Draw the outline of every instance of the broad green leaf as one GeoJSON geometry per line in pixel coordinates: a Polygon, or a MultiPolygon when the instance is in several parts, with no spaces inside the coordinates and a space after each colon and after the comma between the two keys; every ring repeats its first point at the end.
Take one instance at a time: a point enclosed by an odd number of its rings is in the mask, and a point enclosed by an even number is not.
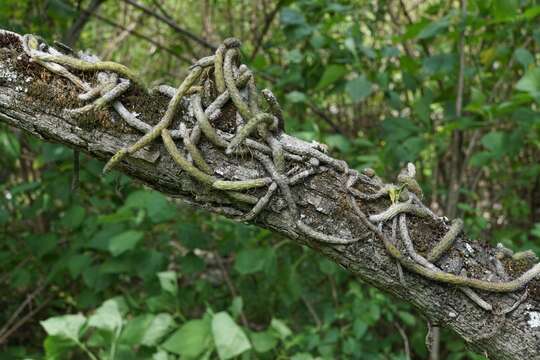
{"type": "Polygon", "coordinates": [[[238,296],[236,296],[233,300],[231,305],[229,308],[230,313],[231,313],[234,318],[238,318],[241,313],[242,313],[243,305],[243,301],[242,297],[238,296]]]}
{"type": "Polygon", "coordinates": [[[81,330],[83,326],[86,322],[86,318],[81,314],[74,315],[66,315],[50,318],[46,320],[39,322],[44,329],[47,334],[52,336],[56,336],[72,340],[78,342],[81,330]]]}
{"type": "Polygon", "coordinates": [[[354,79],[348,81],[345,88],[347,92],[353,101],[354,102],[358,102],[369,96],[372,93],[373,89],[372,83],[368,81],[366,77],[362,75],[354,78],[354,79]]]}
{"type": "Polygon", "coordinates": [[[151,191],[142,190],[131,193],[128,197],[124,205],[126,209],[132,208],[145,209],[151,220],[155,223],[166,221],[172,219],[175,213],[175,208],[167,199],[164,195],[156,191],[151,191]]]}
{"type": "Polygon", "coordinates": [[[87,254],[78,254],[70,257],[68,261],[68,269],[72,278],[76,278],[86,269],[92,264],[92,257],[87,254]]]}
{"type": "Polygon", "coordinates": [[[53,251],[57,247],[58,239],[58,235],[50,233],[49,234],[39,235],[32,235],[26,239],[29,247],[36,256],[41,257],[53,251]]]}
{"type": "Polygon", "coordinates": [[[111,299],[104,302],[89,319],[88,324],[91,327],[97,328],[103,330],[113,332],[120,328],[122,325],[122,316],[120,310],[119,305],[116,299],[111,299]]]}
{"type": "Polygon", "coordinates": [[[20,156],[20,145],[19,141],[16,136],[12,133],[8,132],[0,132],[0,153],[13,159],[18,159],[20,156]]]}
{"type": "Polygon", "coordinates": [[[49,359],[53,360],[65,358],[66,354],[77,344],[73,340],[58,336],[47,336],[43,344],[47,360],[49,359]]]}
{"type": "Polygon", "coordinates": [[[325,258],[324,258],[319,261],[319,267],[321,271],[325,274],[330,275],[335,274],[339,269],[337,265],[333,262],[325,258]]]}
{"type": "Polygon", "coordinates": [[[276,331],[279,335],[281,339],[284,339],[293,334],[292,333],[292,332],[288,326],[281,320],[274,318],[271,321],[270,327],[276,331]]]}
{"type": "Polygon", "coordinates": [[[519,6],[519,0],[492,0],[492,6],[491,10],[494,17],[498,20],[506,19],[514,17],[517,13],[519,6]]]}
{"type": "Polygon", "coordinates": [[[427,39],[433,37],[446,30],[450,24],[450,20],[448,17],[444,17],[433,22],[423,28],[417,36],[417,39],[421,40],[423,39],[427,39]]]}
{"type": "Polygon", "coordinates": [[[273,249],[269,248],[261,248],[255,249],[244,250],[238,253],[236,257],[234,268],[242,275],[249,274],[264,270],[266,265],[270,263],[275,255],[273,249]]]}
{"type": "Polygon", "coordinates": [[[369,327],[367,323],[362,319],[360,318],[356,318],[353,322],[353,332],[354,336],[358,339],[361,339],[367,332],[369,327]]]}
{"type": "Polygon", "coordinates": [[[540,68],[536,67],[527,71],[524,75],[518,82],[515,87],[518,90],[527,92],[534,96],[540,92],[540,68]]]}
{"type": "Polygon", "coordinates": [[[286,57],[287,61],[290,63],[300,63],[303,59],[303,55],[298,49],[294,49],[292,50],[287,52],[286,57]]]}
{"type": "Polygon", "coordinates": [[[280,15],[280,20],[282,24],[287,25],[300,25],[305,23],[305,19],[303,14],[296,10],[291,8],[285,8],[281,10],[280,15]]]}
{"type": "Polygon", "coordinates": [[[399,318],[402,320],[405,325],[413,327],[416,323],[416,318],[411,313],[404,311],[399,311],[398,314],[399,318]]]}
{"type": "Polygon", "coordinates": [[[483,145],[488,149],[493,152],[498,153],[503,150],[504,133],[496,131],[492,131],[483,136],[481,140],[482,145],[483,145]]]}
{"type": "Polygon", "coordinates": [[[155,316],[150,323],[145,332],[141,340],[141,344],[147,346],[156,346],[162,338],[168,334],[172,329],[175,325],[174,319],[170,314],[166,313],[162,313],[155,316]]]}
{"type": "Polygon", "coordinates": [[[140,231],[128,230],[110,239],[108,248],[110,252],[113,256],[117,256],[127,251],[132,250],[143,237],[144,233],[140,231]]]}
{"type": "Polygon", "coordinates": [[[540,238],[540,223],[536,223],[531,231],[531,234],[536,237],[539,238],[540,238]]]}
{"type": "Polygon", "coordinates": [[[178,294],[177,273],[174,271],[164,271],[166,272],[161,272],[157,274],[157,275],[159,279],[160,285],[163,290],[170,293],[175,296],[178,294]]]}
{"type": "Polygon", "coordinates": [[[252,340],[253,347],[257,352],[262,353],[269,351],[276,347],[278,343],[279,338],[277,338],[275,334],[271,331],[265,331],[263,332],[255,332],[250,334],[251,342],[252,340]]]}
{"type": "Polygon", "coordinates": [[[315,89],[316,90],[320,90],[332,84],[341,79],[345,76],[348,71],[344,65],[335,64],[331,64],[326,67],[324,72],[320,80],[315,89]]]}
{"type": "Polygon", "coordinates": [[[456,54],[451,53],[443,54],[437,54],[430,57],[425,58],[422,62],[422,71],[428,75],[434,75],[440,73],[448,73],[452,72],[456,64],[457,59],[456,54]]]}
{"type": "Polygon", "coordinates": [[[307,100],[307,96],[303,93],[298,91],[292,91],[286,95],[286,99],[291,102],[294,103],[301,103],[306,101],[307,100]]]}
{"type": "Polygon", "coordinates": [[[82,206],[74,205],[67,210],[64,215],[60,222],[63,227],[71,229],[75,229],[79,227],[83,222],[85,218],[85,210],[82,206]]]}
{"type": "Polygon", "coordinates": [[[308,353],[297,353],[291,357],[291,360],[312,360],[314,359],[312,355],[308,353]]]}
{"type": "Polygon", "coordinates": [[[211,332],[210,321],[206,319],[202,319],[200,320],[191,320],[184,324],[165,341],[161,346],[161,347],[169,352],[191,359],[198,358],[199,355],[212,346],[211,340],[211,332]]]}
{"type": "Polygon", "coordinates": [[[243,330],[235,323],[228,313],[224,312],[221,312],[214,315],[212,319],[212,332],[216,348],[220,359],[223,360],[230,359],[241,354],[247,350],[251,349],[251,345],[243,330]]]}
{"type": "Polygon", "coordinates": [[[140,344],[147,330],[154,319],[156,315],[150,314],[143,314],[129,320],[126,324],[123,330],[120,338],[120,342],[126,344],[131,345],[135,345],[140,344]]]}
{"type": "Polygon", "coordinates": [[[168,356],[167,352],[160,350],[152,355],[152,360],[169,360],[169,356],[168,356]]]}
{"type": "Polygon", "coordinates": [[[517,61],[517,62],[521,64],[525,70],[532,64],[534,64],[534,59],[533,55],[526,49],[524,48],[519,48],[515,50],[514,55],[514,56],[517,61]]]}
{"type": "Polygon", "coordinates": [[[180,271],[183,274],[188,274],[197,273],[203,271],[206,265],[203,259],[196,255],[190,252],[190,253],[184,256],[179,259],[180,271]]]}

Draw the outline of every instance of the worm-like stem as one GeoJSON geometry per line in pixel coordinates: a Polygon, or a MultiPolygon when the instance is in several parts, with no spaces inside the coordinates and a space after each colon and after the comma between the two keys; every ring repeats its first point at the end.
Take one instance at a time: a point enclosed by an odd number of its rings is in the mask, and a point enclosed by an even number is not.
{"type": "Polygon", "coordinates": [[[254,207],[246,214],[239,219],[242,221],[249,221],[255,218],[268,204],[272,196],[277,188],[277,185],[274,181],[269,187],[267,191],[264,196],[262,196],[254,207]]]}
{"type": "MultiPolygon", "coordinates": [[[[82,71],[110,71],[115,72],[131,80],[145,89],[144,83],[135,72],[124,65],[115,62],[107,61],[103,61],[91,62],[65,55],[57,54],[59,55],[54,55],[39,51],[36,51],[31,57],[41,61],[63,65],[82,71]]],[[[27,36],[34,36],[32,35],[24,35],[27,36]]]]}
{"type": "Polygon", "coordinates": [[[261,92],[267,103],[268,103],[270,112],[279,120],[278,127],[279,129],[283,130],[284,128],[284,120],[283,111],[277,99],[273,93],[270,89],[263,89],[261,92]]]}
{"type": "Polygon", "coordinates": [[[161,133],[162,138],[165,146],[167,150],[176,163],[185,171],[193,177],[198,180],[202,183],[212,186],[217,179],[210,175],[205,173],[197,168],[186,159],[182,155],[179,151],[171,136],[169,131],[167,129],[163,129],[161,133]]]}
{"type": "Polygon", "coordinates": [[[250,119],[247,124],[242,127],[228,145],[226,149],[226,154],[231,154],[240,144],[244,140],[256,129],[259,124],[265,123],[272,127],[276,126],[276,120],[274,116],[268,113],[259,113],[250,119]]]}
{"type": "Polygon", "coordinates": [[[196,146],[192,143],[188,132],[186,128],[184,123],[181,123],[180,131],[183,132],[182,140],[183,140],[185,148],[187,149],[192,158],[194,162],[198,167],[200,169],[204,172],[208,174],[213,174],[213,170],[211,168],[205,160],[202,154],[196,146]]]}
{"type": "Polygon", "coordinates": [[[245,190],[262,187],[269,185],[272,181],[272,179],[268,177],[264,177],[266,178],[261,178],[245,180],[230,181],[224,180],[219,180],[215,181],[212,185],[213,188],[221,190],[232,190],[236,191],[245,190]]]}
{"type": "Polygon", "coordinates": [[[438,269],[430,262],[420,255],[415,251],[414,246],[408,232],[406,216],[404,213],[399,216],[399,223],[400,233],[401,237],[409,256],[416,262],[429,269],[434,270],[438,269]]]}
{"type": "Polygon", "coordinates": [[[431,217],[431,214],[423,208],[411,203],[407,202],[408,203],[400,203],[392,204],[389,208],[378,214],[372,215],[369,217],[369,221],[377,223],[378,222],[384,222],[394,217],[399,214],[403,213],[407,213],[421,217],[431,217]]]}
{"type": "Polygon", "coordinates": [[[390,191],[399,189],[398,188],[398,187],[392,184],[386,184],[374,193],[372,194],[368,194],[361,192],[358,190],[354,188],[350,187],[350,190],[354,196],[360,199],[369,201],[378,199],[385,196],[389,194],[390,191]]]}
{"type": "Polygon", "coordinates": [[[409,259],[404,255],[400,251],[382,232],[377,229],[360,209],[356,203],[352,195],[348,197],[350,205],[366,227],[376,234],[376,235],[382,242],[389,254],[400,262],[405,268],[426,278],[431,280],[453,285],[464,286],[486,291],[502,293],[512,292],[524,287],[529,281],[540,275],[540,264],[537,264],[519,277],[513,280],[505,282],[493,282],[477,279],[467,278],[449,273],[439,272],[429,269],[409,259]]]}
{"type": "MultiPolygon", "coordinates": [[[[241,95],[236,85],[233,68],[234,57],[238,54],[238,49],[232,48],[233,49],[228,49],[225,55],[224,66],[223,64],[224,69],[223,72],[225,84],[228,91],[231,99],[241,116],[247,121],[252,118],[253,115],[248,105],[244,100],[241,95]]],[[[217,84],[217,78],[216,80],[216,86],[217,84]]]]}
{"type": "Polygon", "coordinates": [[[298,228],[306,235],[320,242],[331,244],[335,244],[344,245],[353,243],[358,242],[362,238],[357,238],[347,239],[325,234],[318,231],[313,228],[302,221],[298,220],[296,224],[298,228]]]}
{"type": "Polygon", "coordinates": [[[197,67],[192,70],[179,87],[175,95],[171,100],[163,117],[158,124],[154,126],[152,130],[141,137],[140,139],[130,146],[122,149],[113,156],[105,166],[103,171],[106,172],[110,170],[117,163],[123,159],[128,154],[132,154],[150,143],[160,135],[162,131],[168,127],[171,123],[182,98],[190,87],[192,86],[199,77],[202,72],[202,67],[197,67]]]}
{"type": "Polygon", "coordinates": [[[463,221],[460,219],[456,219],[452,221],[452,222],[449,230],[437,244],[432,248],[427,256],[427,260],[432,263],[436,262],[453,244],[455,240],[463,228],[463,221]]]}
{"type": "Polygon", "coordinates": [[[289,178],[289,185],[294,185],[301,181],[302,180],[316,173],[317,173],[317,169],[313,168],[312,168],[301,171],[301,172],[296,174],[289,178]]]}
{"type": "Polygon", "coordinates": [[[291,191],[287,181],[276,169],[274,165],[269,157],[259,152],[253,151],[253,156],[262,163],[266,170],[279,187],[287,203],[292,216],[297,216],[298,212],[297,207],[295,202],[291,191]]]}
{"type": "Polygon", "coordinates": [[[177,164],[186,172],[201,182],[219,190],[231,190],[235,191],[244,190],[266,186],[273,181],[269,178],[262,178],[247,180],[231,181],[219,180],[210,175],[207,174],[197,168],[182,156],[175,144],[168,130],[164,129],[161,133],[163,141],[167,150],[177,164]]]}
{"type": "Polygon", "coordinates": [[[202,110],[201,98],[197,93],[192,99],[193,110],[198,123],[200,129],[208,139],[211,143],[218,147],[224,148],[228,146],[228,142],[217,134],[217,133],[209,121],[206,113],[202,110]]]}

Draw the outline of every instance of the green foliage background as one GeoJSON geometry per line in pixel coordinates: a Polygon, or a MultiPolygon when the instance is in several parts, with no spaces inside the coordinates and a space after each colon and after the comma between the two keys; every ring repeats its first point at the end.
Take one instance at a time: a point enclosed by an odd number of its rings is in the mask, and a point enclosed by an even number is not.
{"type": "MultiPolygon", "coordinates": [[[[73,166],[71,149],[43,143],[15,129],[0,126],[0,359],[28,358],[67,359],[216,359],[405,359],[406,341],[413,358],[426,358],[426,323],[411,307],[372,288],[320,256],[266,230],[238,224],[171,201],[118,173],[101,176],[102,163],[83,156],[81,163],[81,189],[77,195],[69,192],[73,166]]],[[[457,2],[440,1],[286,0],[203,0],[139,2],[213,44],[230,35],[242,39],[245,62],[256,72],[260,87],[272,87],[286,111],[286,130],[295,136],[327,143],[332,153],[359,169],[368,165],[390,180],[407,161],[415,162],[430,205],[439,211],[444,211],[451,174],[452,133],[461,131],[459,165],[462,178],[458,208],[472,237],[518,249],[540,250],[540,122],[539,5],[533,0],[470,0],[464,17],[457,2]],[[462,116],[456,114],[460,32],[465,31],[464,103],[462,116]]],[[[76,45],[135,68],[152,83],[179,84],[190,62],[211,52],[126,2],[107,0],[87,22],[76,45]]],[[[23,33],[37,33],[49,41],[62,39],[90,1],[56,0],[20,1],[0,1],[0,27],[23,33]]],[[[477,359],[455,335],[443,331],[442,359],[477,359]]]]}

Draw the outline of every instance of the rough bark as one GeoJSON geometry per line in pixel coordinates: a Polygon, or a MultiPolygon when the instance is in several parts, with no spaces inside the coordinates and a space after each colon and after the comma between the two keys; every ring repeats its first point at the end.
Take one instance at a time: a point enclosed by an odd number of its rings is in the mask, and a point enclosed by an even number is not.
{"type": "MultiPolygon", "coordinates": [[[[335,245],[323,244],[299,231],[287,211],[286,203],[279,194],[272,199],[271,206],[255,219],[254,224],[272,230],[325,255],[356,275],[363,281],[412,304],[430,323],[451,329],[464,338],[472,349],[493,359],[540,359],[540,286],[537,279],[529,286],[529,297],[518,308],[505,316],[482,310],[454,287],[429,281],[418,275],[405,272],[405,286],[400,282],[395,261],[388,256],[382,244],[356,217],[346,201],[345,176],[330,168],[292,187],[293,194],[303,215],[303,221],[323,233],[341,237],[361,237],[360,241],[347,245],[335,245]]],[[[69,117],[64,109],[82,106],[77,97],[78,92],[71,83],[30,62],[13,38],[0,31],[0,122],[23,130],[45,141],[60,143],[99,159],[105,160],[122,147],[135,141],[141,135],[128,128],[115,113],[109,110],[102,110],[83,118],[69,117]]],[[[159,140],[149,148],[145,148],[121,163],[118,169],[156,190],[212,212],[231,217],[247,212],[251,206],[235,202],[219,192],[203,186],[178,168],[159,140]]],[[[493,270],[489,260],[493,250],[489,245],[476,241],[471,241],[462,233],[451,251],[437,263],[446,268],[461,263],[472,276],[487,278],[493,270]]],[[[205,158],[218,175],[231,179],[247,173],[253,177],[265,176],[262,167],[249,156],[228,157],[220,150],[203,141],[200,146],[205,158]]],[[[129,109],[141,113],[147,123],[157,123],[168,100],[160,96],[148,96],[135,89],[123,96],[122,100],[129,109]]],[[[411,218],[410,232],[418,252],[427,252],[445,231],[441,222],[416,218],[411,218]]],[[[511,294],[478,293],[498,310],[510,307],[522,295],[521,291],[511,294]]],[[[373,214],[387,209],[389,200],[382,198],[376,201],[358,204],[365,213],[373,214]]],[[[187,100],[176,121],[194,122],[187,100]]],[[[530,264],[520,269],[516,263],[507,262],[507,271],[514,277],[527,269],[530,264]]],[[[282,134],[284,141],[301,144],[300,140],[282,134]]],[[[365,182],[359,190],[369,190],[371,184],[365,182]]]]}

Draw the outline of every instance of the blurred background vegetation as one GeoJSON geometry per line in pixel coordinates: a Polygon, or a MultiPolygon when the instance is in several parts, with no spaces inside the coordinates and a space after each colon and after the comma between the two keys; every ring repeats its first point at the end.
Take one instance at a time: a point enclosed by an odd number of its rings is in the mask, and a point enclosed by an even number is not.
{"type": "MultiPolygon", "coordinates": [[[[0,28],[41,35],[48,41],[58,40],[80,49],[90,49],[104,59],[119,61],[138,71],[152,84],[179,84],[192,60],[212,53],[212,47],[231,35],[242,40],[244,60],[256,73],[260,87],[271,87],[286,111],[286,131],[296,136],[328,144],[332,153],[358,169],[369,166],[390,181],[408,160],[416,164],[429,206],[444,215],[463,216],[472,238],[517,249],[540,250],[540,129],[539,4],[531,0],[422,1],[418,0],[177,0],[1,0],[0,5],[0,28]]],[[[73,171],[72,151],[62,146],[43,143],[18,130],[0,126],[0,359],[214,359],[396,359],[427,358],[425,320],[411,307],[368,286],[324,258],[266,230],[239,224],[175,203],[120,174],[101,175],[102,163],[82,155],[79,193],[69,191],[73,171]],[[222,334],[234,335],[228,343],[222,334]]],[[[466,350],[463,340],[443,330],[440,355],[442,359],[484,359],[466,350]]]]}

